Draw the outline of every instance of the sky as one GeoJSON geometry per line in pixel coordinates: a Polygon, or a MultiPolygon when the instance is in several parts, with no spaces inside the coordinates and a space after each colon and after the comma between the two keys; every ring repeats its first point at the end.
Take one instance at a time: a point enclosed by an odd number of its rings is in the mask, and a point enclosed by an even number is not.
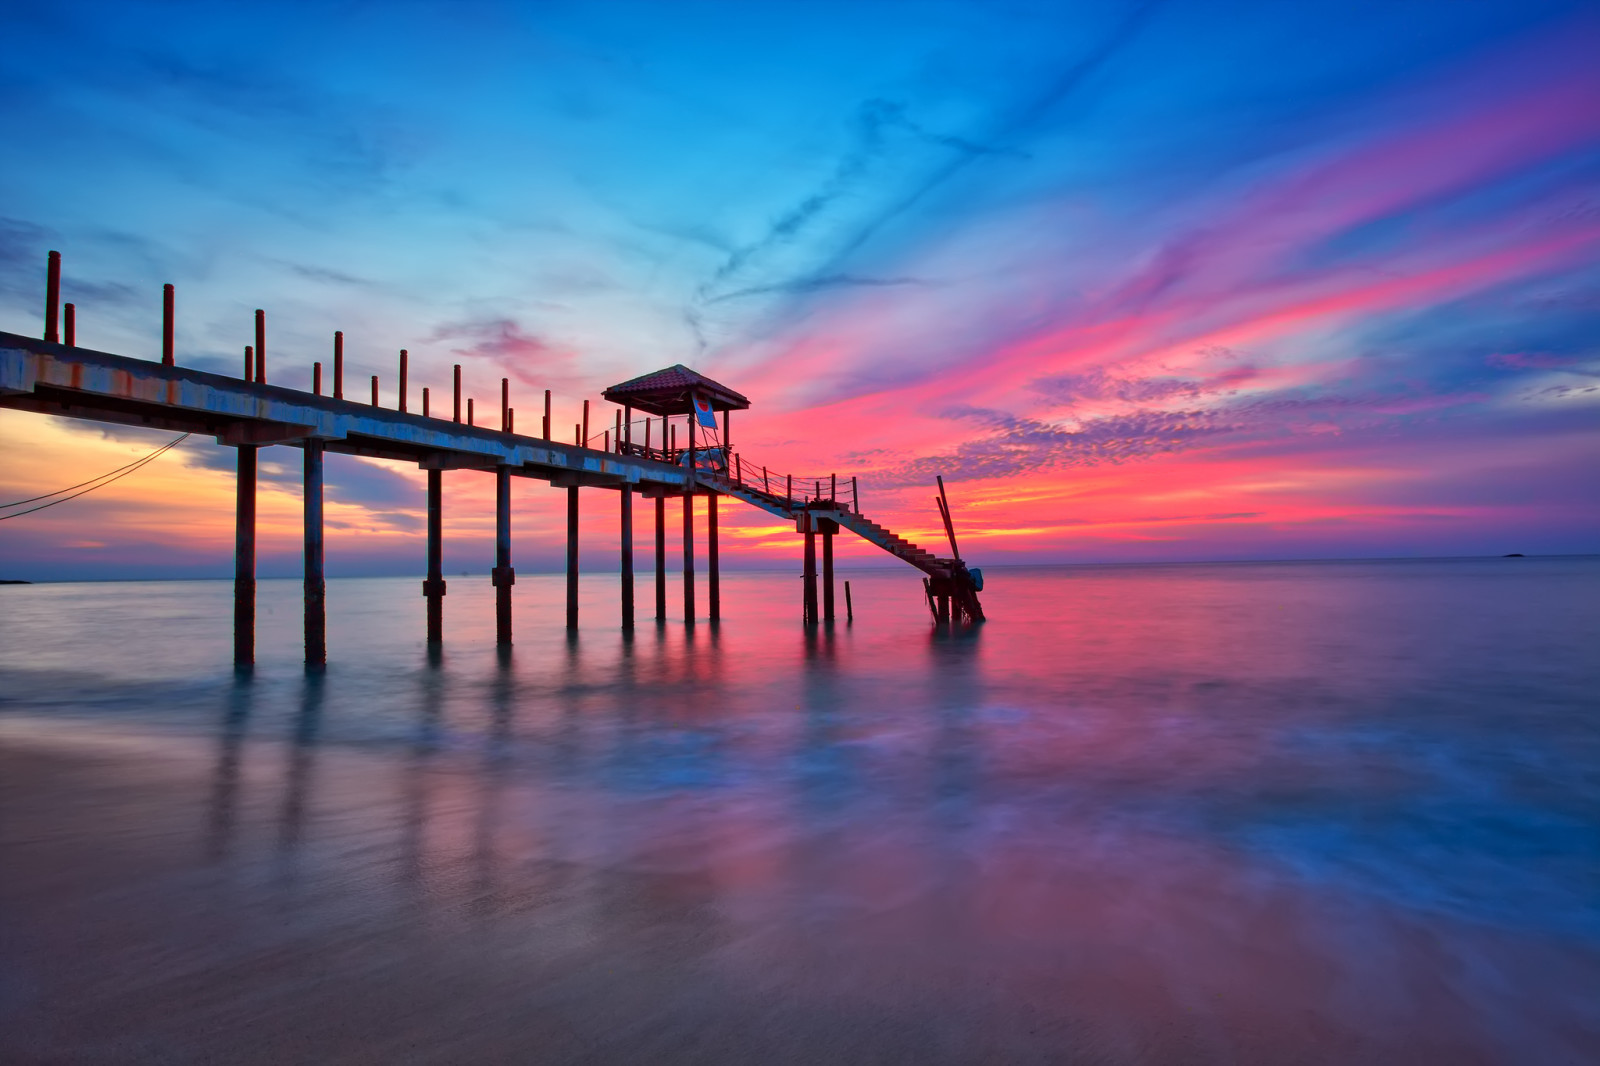
{"type": "MultiPolygon", "coordinates": [[[[258,306],[269,315],[269,381],[304,387],[342,329],[350,375],[392,386],[398,349],[410,350],[412,386],[444,391],[458,362],[470,393],[492,408],[503,375],[525,413],[551,388],[560,427],[614,382],[682,362],[750,396],[731,434],[745,460],[780,471],[857,476],[865,513],[928,548],[942,540],[932,481],[945,476],[964,553],[974,564],[1433,556],[1600,551],[1600,63],[1600,9],[1587,2],[1453,0],[731,3],[0,3],[10,62],[0,72],[0,330],[40,334],[45,252],[59,249],[83,347],[159,358],[161,284],[177,286],[179,363],[235,374],[258,306]]],[[[227,576],[231,571],[234,452],[193,437],[148,467],[96,494],[0,525],[0,578],[227,576]]],[[[329,575],[421,572],[424,478],[405,464],[328,457],[329,575]]],[[[172,436],[0,409],[0,503],[46,492],[124,465],[172,436]]],[[[299,452],[263,452],[261,573],[291,575],[299,566],[299,452]]],[[[461,471],[446,476],[446,569],[480,572],[492,564],[492,477],[461,471]]],[[[514,562],[529,570],[560,567],[565,494],[530,479],[515,488],[514,562]]],[[[799,538],[771,515],[722,503],[725,566],[798,566],[799,538]]],[[[587,565],[615,568],[616,495],[584,493],[587,565]]],[[[840,540],[843,566],[893,563],[872,547],[840,540]]]]}

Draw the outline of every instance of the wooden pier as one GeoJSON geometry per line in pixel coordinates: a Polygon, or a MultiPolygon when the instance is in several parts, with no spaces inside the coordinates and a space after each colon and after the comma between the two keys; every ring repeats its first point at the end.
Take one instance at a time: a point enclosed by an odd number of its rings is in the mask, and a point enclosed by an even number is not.
{"type": "Polygon", "coordinates": [[[950,559],[922,550],[861,515],[854,477],[843,500],[838,477],[797,478],[750,465],[730,447],[730,412],[750,406],[742,395],[679,364],[606,389],[604,397],[620,406],[612,426],[590,436],[588,401],[570,444],[553,439],[547,390],[539,436],[516,433],[508,381],[502,379],[499,426],[476,426],[470,396],[463,416],[460,367],[456,365],[450,418],[431,415],[429,389],[422,389],[422,413],[409,411],[408,352],[401,350],[396,408],[380,407],[377,376],[372,378],[370,404],[345,397],[342,332],[333,336],[332,395],[322,394],[322,363],[314,364],[312,393],[269,384],[265,314],[257,310],[241,378],[179,367],[174,343],[172,286],[163,290],[163,357],[157,362],[76,347],[74,304],[66,305],[66,340],[59,340],[59,256],[49,258],[44,340],[0,332],[0,407],[65,417],[206,435],[237,450],[234,662],[243,667],[254,662],[257,451],[271,445],[303,450],[305,661],[318,667],[326,661],[322,458],[329,451],[416,463],[427,472],[427,564],[423,583],[429,644],[443,641],[442,478],[447,470],[492,472],[496,486],[495,554],[490,579],[496,590],[496,642],[512,643],[511,477],[538,479],[567,490],[567,626],[578,628],[580,489],[600,489],[619,493],[622,628],[634,628],[633,496],[654,500],[655,618],[665,619],[666,501],[682,500],[684,619],[692,625],[696,617],[695,498],[706,498],[708,618],[721,619],[718,501],[724,495],[794,522],[804,538],[802,619],[807,625],[834,621],[833,536],[845,528],[922,571],[929,605],[937,622],[981,621],[981,573],[969,570],[957,554],[946,502],[939,503],[953,551],[950,559]],[[820,601],[815,540],[823,539],[820,601]],[[683,417],[685,444],[679,448],[673,418],[683,417]]]}

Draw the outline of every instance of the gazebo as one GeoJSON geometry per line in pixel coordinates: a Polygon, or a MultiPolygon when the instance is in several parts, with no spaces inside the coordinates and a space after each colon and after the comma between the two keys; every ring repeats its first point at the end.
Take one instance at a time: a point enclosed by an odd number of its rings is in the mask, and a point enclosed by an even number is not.
{"type": "Polygon", "coordinates": [[[685,453],[676,448],[668,436],[667,419],[673,416],[688,416],[687,454],[695,453],[696,412],[716,422],[715,413],[721,411],[720,456],[725,463],[729,450],[729,411],[749,409],[750,401],[740,393],[681,364],[636,377],[603,390],[603,398],[624,407],[623,427],[627,435],[622,443],[623,451],[677,463],[685,453]],[[631,440],[631,417],[634,410],[663,417],[661,449],[651,448],[648,437],[642,445],[631,440]]]}

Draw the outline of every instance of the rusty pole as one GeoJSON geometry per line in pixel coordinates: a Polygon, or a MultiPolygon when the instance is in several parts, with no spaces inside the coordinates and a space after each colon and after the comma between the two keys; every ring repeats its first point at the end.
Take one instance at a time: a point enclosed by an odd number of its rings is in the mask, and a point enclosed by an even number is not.
{"type": "Polygon", "coordinates": [[[343,399],[344,364],[344,336],[341,330],[334,333],[333,386],[333,398],[338,399],[343,399]]]}
{"type": "Polygon", "coordinates": [[[371,375],[371,405],[375,407],[379,406],[379,377],[376,375],[371,375]]]}
{"type": "Polygon", "coordinates": [[[254,350],[252,345],[246,345],[244,348],[244,367],[243,380],[246,382],[253,382],[254,378],[254,350]]]}
{"type": "Polygon", "coordinates": [[[509,415],[509,378],[503,377],[501,383],[501,432],[510,432],[509,415]]]}
{"type": "Polygon", "coordinates": [[[462,419],[461,370],[460,364],[455,364],[453,369],[454,379],[454,421],[459,424],[462,419]]]}
{"type": "Polygon", "coordinates": [[[175,290],[173,284],[165,284],[163,290],[163,332],[162,365],[167,366],[175,366],[175,290]]]}
{"type": "Polygon", "coordinates": [[[429,417],[429,388],[425,386],[422,391],[422,414],[424,418],[429,417]]]}
{"type": "Polygon", "coordinates": [[[255,338],[256,370],[255,379],[257,383],[267,383],[265,356],[265,315],[263,309],[255,309],[255,338]]]}
{"type": "Polygon", "coordinates": [[[313,363],[313,391],[315,395],[321,395],[322,389],[322,363],[319,361],[313,363]]]}
{"type": "Polygon", "coordinates": [[[580,446],[586,448],[589,437],[590,415],[590,400],[584,400],[583,405],[583,414],[581,426],[580,442],[580,446]]]}
{"type": "Polygon", "coordinates": [[[75,347],[75,303],[68,302],[63,305],[63,318],[64,340],[65,345],[69,347],[75,347]]]}
{"type": "Polygon", "coordinates": [[[405,348],[399,351],[399,358],[398,411],[407,412],[408,372],[408,352],[405,348]]]}
{"type": "Polygon", "coordinates": [[[544,408],[542,430],[542,438],[546,441],[551,441],[551,390],[544,390],[544,408]]]}
{"type": "Polygon", "coordinates": [[[60,277],[61,257],[59,252],[52,250],[47,253],[47,284],[44,341],[58,343],[60,339],[58,329],[58,312],[60,300],[60,277]]]}

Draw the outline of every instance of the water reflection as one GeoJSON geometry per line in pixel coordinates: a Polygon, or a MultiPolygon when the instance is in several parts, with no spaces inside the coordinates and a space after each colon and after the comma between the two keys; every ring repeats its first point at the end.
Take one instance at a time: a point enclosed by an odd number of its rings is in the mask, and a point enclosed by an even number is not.
{"type": "Polygon", "coordinates": [[[225,707],[218,736],[218,754],[212,795],[208,807],[210,817],[205,852],[211,859],[221,859],[227,854],[235,828],[244,743],[250,719],[254,692],[251,675],[236,671],[228,687],[225,707]]]}

